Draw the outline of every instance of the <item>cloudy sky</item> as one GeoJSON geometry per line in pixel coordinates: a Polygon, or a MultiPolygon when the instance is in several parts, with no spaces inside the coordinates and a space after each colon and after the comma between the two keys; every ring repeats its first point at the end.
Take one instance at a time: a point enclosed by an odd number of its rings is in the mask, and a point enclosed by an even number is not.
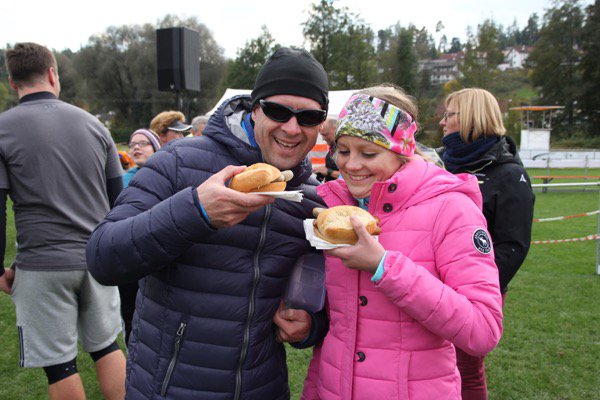
{"type": "MultiPolygon", "coordinates": [[[[34,41],[59,51],[68,48],[75,50],[86,44],[91,35],[105,31],[107,27],[134,24],[155,23],[168,13],[183,17],[195,16],[211,30],[217,42],[223,49],[226,57],[235,58],[237,50],[249,40],[260,35],[261,25],[265,25],[280,44],[301,46],[303,41],[301,24],[306,21],[311,0],[129,0],[105,0],[94,2],[66,0],[23,0],[19,2],[4,0],[0,2],[0,47],[22,41],[34,41]]],[[[541,17],[551,4],[551,0],[455,0],[443,2],[431,0],[383,0],[375,1],[353,0],[334,0],[338,7],[347,7],[358,15],[375,30],[389,27],[399,21],[404,27],[411,23],[419,27],[425,27],[434,34],[437,22],[442,21],[445,29],[436,38],[443,33],[450,39],[455,36],[464,39],[469,25],[474,28],[486,18],[491,18],[506,26],[515,21],[521,30],[526,24],[528,17],[535,12],[541,17]]],[[[582,0],[583,5],[591,4],[594,0],[582,0]]]]}

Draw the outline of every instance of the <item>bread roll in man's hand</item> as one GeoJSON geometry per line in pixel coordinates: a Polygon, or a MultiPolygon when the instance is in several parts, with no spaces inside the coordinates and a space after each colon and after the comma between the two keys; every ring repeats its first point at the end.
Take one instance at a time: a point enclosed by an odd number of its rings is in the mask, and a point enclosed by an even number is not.
{"type": "Polygon", "coordinates": [[[234,190],[241,192],[277,192],[285,190],[287,182],[293,178],[293,172],[288,170],[282,171],[271,165],[264,163],[257,163],[248,167],[242,172],[234,176],[231,180],[229,187],[234,190]]]}
{"type": "Polygon", "coordinates": [[[316,208],[312,211],[317,216],[313,224],[315,235],[320,238],[334,244],[356,244],[358,237],[351,224],[350,217],[352,215],[356,216],[365,227],[369,234],[374,235],[381,233],[381,230],[378,225],[379,220],[368,212],[358,207],[352,206],[336,206],[328,209],[316,208]]]}

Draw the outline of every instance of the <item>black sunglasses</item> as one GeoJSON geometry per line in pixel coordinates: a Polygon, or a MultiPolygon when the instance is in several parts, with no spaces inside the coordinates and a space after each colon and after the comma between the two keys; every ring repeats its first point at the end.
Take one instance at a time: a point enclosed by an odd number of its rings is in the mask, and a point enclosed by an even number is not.
{"type": "Polygon", "coordinates": [[[307,127],[312,127],[321,124],[327,118],[327,111],[319,109],[301,109],[297,110],[276,102],[260,100],[259,103],[265,115],[270,119],[274,121],[284,123],[290,120],[291,116],[295,116],[299,125],[307,127]]]}

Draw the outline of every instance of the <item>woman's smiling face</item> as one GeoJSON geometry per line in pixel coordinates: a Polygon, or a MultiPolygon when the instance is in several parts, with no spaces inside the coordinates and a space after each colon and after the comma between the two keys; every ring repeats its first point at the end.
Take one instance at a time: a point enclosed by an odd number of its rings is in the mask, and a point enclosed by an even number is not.
{"type": "Polygon", "coordinates": [[[401,158],[395,153],[369,141],[355,137],[349,136],[342,136],[337,140],[336,159],[336,163],[351,194],[356,198],[365,198],[370,196],[372,187],[375,182],[388,180],[403,164],[401,158]]]}

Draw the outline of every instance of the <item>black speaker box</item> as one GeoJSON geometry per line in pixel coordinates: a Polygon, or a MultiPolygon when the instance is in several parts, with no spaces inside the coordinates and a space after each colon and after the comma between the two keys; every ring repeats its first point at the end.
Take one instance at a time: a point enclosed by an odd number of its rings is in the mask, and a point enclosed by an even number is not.
{"type": "Polygon", "coordinates": [[[156,29],[158,87],[159,91],[177,91],[181,90],[200,91],[200,53],[199,32],[188,29],[179,27],[179,28],[156,29]]]}

